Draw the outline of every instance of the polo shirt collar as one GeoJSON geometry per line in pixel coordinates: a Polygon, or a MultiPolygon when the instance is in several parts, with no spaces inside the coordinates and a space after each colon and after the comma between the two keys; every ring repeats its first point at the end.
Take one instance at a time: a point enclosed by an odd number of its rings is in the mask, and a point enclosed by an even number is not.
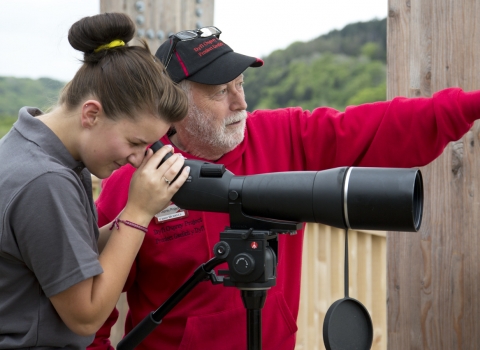
{"type": "Polygon", "coordinates": [[[78,174],[86,167],[81,161],[76,161],[68,151],[65,146],[53,131],[41,121],[35,118],[43,114],[43,112],[36,108],[32,107],[24,107],[20,109],[18,119],[13,126],[21,135],[38,146],[50,155],[58,160],[65,166],[73,170],[78,174]]]}

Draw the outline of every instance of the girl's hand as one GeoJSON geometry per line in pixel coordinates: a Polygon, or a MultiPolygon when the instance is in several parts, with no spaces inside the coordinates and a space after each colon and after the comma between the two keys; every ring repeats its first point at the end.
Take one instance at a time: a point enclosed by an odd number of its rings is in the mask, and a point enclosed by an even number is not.
{"type": "Polygon", "coordinates": [[[171,145],[166,145],[155,153],[149,148],[148,149],[142,163],[135,172],[131,180],[127,204],[122,215],[134,222],[146,227],[154,215],[168,206],[173,196],[188,178],[190,168],[186,166],[173,183],[172,181],[184,165],[184,157],[180,154],[174,154],[170,157],[159,167],[158,166],[167,153],[174,151],[171,145]]]}

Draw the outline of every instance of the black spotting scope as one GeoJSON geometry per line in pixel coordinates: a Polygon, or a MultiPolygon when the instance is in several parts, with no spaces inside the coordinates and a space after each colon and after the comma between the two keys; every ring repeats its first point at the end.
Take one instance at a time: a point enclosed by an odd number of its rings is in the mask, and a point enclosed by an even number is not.
{"type": "MultiPolygon", "coordinates": [[[[417,232],[421,224],[423,209],[423,183],[420,169],[349,167],[342,167],[319,171],[294,171],[242,176],[237,176],[226,169],[224,165],[187,159],[184,164],[191,167],[189,178],[171,200],[181,209],[231,213],[231,228],[249,229],[253,222],[261,221],[270,223],[275,221],[308,222],[320,223],[339,228],[417,232]]],[[[164,144],[157,142],[150,147],[156,152],[164,144]]],[[[171,156],[170,152],[162,161],[171,156]]]]}

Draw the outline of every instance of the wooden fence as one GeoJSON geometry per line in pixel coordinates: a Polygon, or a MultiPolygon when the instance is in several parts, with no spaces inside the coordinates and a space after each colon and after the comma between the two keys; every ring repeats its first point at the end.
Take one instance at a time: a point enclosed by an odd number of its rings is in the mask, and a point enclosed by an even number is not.
{"type": "MultiPolygon", "coordinates": [[[[345,231],[340,229],[318,224],[307,224],[305,235],[302,268],[302,278],[301,295],[296,350],[317,350],[324,349],[322,333],[325,315],[331,305],[336,301],[344,297],[344,245],[345,231]]],[[[349,296],[360,301],[367,309],[371,315],[374,328],[373,350],[387,349],[386,288],[386,233],[382,231],[349,231],[349,296]]]]}

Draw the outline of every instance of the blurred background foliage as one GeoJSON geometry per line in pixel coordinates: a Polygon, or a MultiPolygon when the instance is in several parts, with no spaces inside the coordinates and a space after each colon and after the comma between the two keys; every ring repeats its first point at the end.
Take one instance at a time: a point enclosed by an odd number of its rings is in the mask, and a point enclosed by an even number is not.
{"type": "Polygon", "coordinates": [[[308,42],[295,42],[283,50],[274,51],[268,56],[264,58],[266,64],[261,68],[248,69],[245,73],[245,84],[246,98],[249,105],[248,110],[277,108],[289,106],[299,106],[310,110],[320,106],[327,106],[342,110],[347,106],[370,102],[386,100],[386,19],[351,24],[346,26],[341,30],[335,30],[308,42]]]}
{"type": "Polygon", "coordinates": [[[48,78],[33,79],[27,78],[0,77],[0,137],[3,137],[8,131],[16,120],[20,107],[27,106],[37,107],[44,111],[48,110],[51,106],[55,105],[60,91],[63,87],[65,83],[48,78]]]}
{"type": "MultiPolygon", "coordinates": [[[[292,106],[298,106],[310,110],[322,106],[329,106],[343,111],[346,106],[378,101],[386,100],[386,19],[375,20],[350,24],[339,30],[335,30],[308,42],[296,42],[281,50],[276,50],[264,58],[265,64],[262,68],[247,69],[244,74],[246,98],[249,112],[258,109],[271,109],[292,106]]],[[[24,106],[33,106],[45,111],[55,105],[60,91],[66,83],[47,78],[36,79],[5,77],[0,77],[0,138],[7,132],[17,118],[18,110],[24,106]]]]}

